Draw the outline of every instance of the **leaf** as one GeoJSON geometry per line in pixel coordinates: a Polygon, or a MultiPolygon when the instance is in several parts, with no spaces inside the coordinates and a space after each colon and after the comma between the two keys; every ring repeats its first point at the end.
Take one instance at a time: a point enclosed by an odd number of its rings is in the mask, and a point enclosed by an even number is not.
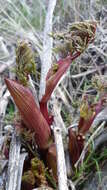
{"type": "Polygon", "coordinates": [[[5,79],[5,80],[7,87],[11,94],[15,102],[15,103],[19,110],[21,114],[22,118],[24,122],[28,128],[35,131],[35,139],[37,144],[41,149],[43,148],[47,148],[49,144],[51,133],[50,128],[47,122],[40,111],[36,104],[33,96],[29,89],[14,81],[9,79],[5,79]]]}
{"type": "Polygon", "coordinates": [[[69,132],[69,143],[68,147],[71,161],[73,165],[74,165],[79,158],[80,154],[80,152],[77,140],[76,133],[76,132],[71,129],[73,128],[70,128],[68,132],[69,132]]]}
{"type": "Polygon", "coordinates": [[[47,76],[46,87],[46,89],[45,94],[40,102],[40,108],[42,113],[47,121],[49,120],[49,117],[47,107],[47,103],[50,98],[51,95],[54,89],[62,76],[67,70],[72,62],[72,60],[73,60],[81,54],[77,53],[75,55],[71,57],[72,56],[68,56],[67,58],[59,60],[57,63],[58,64],[58,68],[56,72],[54,74],[53,72],[53,68],[50,69],[47,76]],[[47,115],[45,114],[46,112],[47,114],[47,115]]]}

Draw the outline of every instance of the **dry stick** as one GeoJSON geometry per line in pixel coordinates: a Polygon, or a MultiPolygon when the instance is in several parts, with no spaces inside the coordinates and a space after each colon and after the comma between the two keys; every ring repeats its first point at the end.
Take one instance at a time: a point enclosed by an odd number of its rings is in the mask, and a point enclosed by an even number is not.
{"type": "Polygon", "coordinates": [[[0,36],[0,48],[2,52],[5,56],[9,56],[9,52],[5,44],[4,43],[3,37],[0,36]]]}
{"type": "Polygon", "coordinates": [[[76,89],[75,94],[76,99],[77,97],[78,91],[79,91],[84,82],[86,78],[85,74],[80,81],[79,85],[78,86],[76,89]]]}
{"type": "Polygon", "coordinates": [[[90,137],[86,144],[85,145],[83,150],[78,160],[75,165],[75,168],[77,168],[78,164],[83,161],[85,154],[86,150],[87,152],[88,145],[92,142],[95,137],[103,127],[104,126],[106,122],[105,121],[103,122],[102,123],[95,131],[90,137]]]}
{"type": "Polygon", "coordinates": [[[93,122],[93,127],[98,125],[101,121],[107,121],[107,107],[103,109],[97,116],[93,122]]]}
{"type": "Polygon", "coordinates": [[[18,170],[17,181],[17,186],[16,190],[21,190],[21,183],[23,170],[24,161],[27,155],[27,153],[22,153],[20,156],[19,166],[18,170]]]}
{"type": "Polygon", "coordinates": [[[107,57],[107,53],[105,53],[102,49],[95,46],[95,45],[91,45],[93,46],[91,47],[95,49],[104,56],[107,57]]]}
{"type": "Polygon", "coordinates": [[[12,136],[12,138],[10,146],[9,158],[8,171],[8,177],[6,186],[6,190],[16,190],[17,186],[18,171],[19,169],[20,153],[21,144],[20,139],[20,138],[15,132],[12,136]]]}
{"type": "MultiPolygon", "coordinates": [[[[54,122],[54,123],[56,127],[58,122],[58,125],[62,133],[62,139],[65,140],[67,133],[68,133],[64,123],[62,119],[61,114],[60,115],[61,108],[58,104],[57,100],[55,99],[56,95],[55,97],[56,90],[55,93],[53,95],[53,99],[54,105],[53,103],[53,108],[54,122]]],[[[65,156],[65,158],[64,163],[66,159],[66,171],[68,175],[71,174],[71,169],[70,160],[68,156],[68,150],[66,150],[65,156]]],[[[75,190],[73,185],[72,190],[75,190]]],[[[65,147],[65,149],[67,149],[67,147],[65,147]]],[[[65,145],[67,146],[67,144],[65,145]]],[[[72,185],[72,182],[71,183],[72,185]]]]}
{"type": "MultiPolygon", "coordinates": [[[[54,95],[59,97],[57,98],[61,98],[64,104],[67,105],[69,104],[69,102],[66,96],[64,91],[63,91],[61,87],[64,87],[64,83],[63,85],[62,83],[60,87],[59,85],[55,91],[56,95],[54,95]]],[[[61,109],[60,108],[60,110],[61,110],[61,109]]]]}
{"type": "MultiPolygon", "coordinates": [[[[0,139],[0,152],[1,152],[3,151],[2,150],[2,148],[4,143],[6,139],[6,136],[1,136],[0,139]]],[[[0,158],[1,156],[1,154],[2,153],[0,153],[0,158]]]]}
{"type": "Polygon", "coordinates": [[[59,104],[58,106],[58,101],[55,99],[55,95],[54,94],[52,95],[53,99],[53,112],[55,124],[57,127],[57,122],[62,131],[64,138],[67,134],[67,130],[64,123],[60,113],[61,108],[59,104]]]}
{"type": "Polygon", "coordinates": [[[95,69],[89,70],[75,75],[72,75],[71,78],[76,79],[74,78],[79,78],[93,73],[98,71],[98,69],[101,70],[107,67],[106,65],[99,67],[95,69]]]}
{"type": "Polygon", "coordinates": [[[62,87],[64,91],[68,97],[71,102],[72,104],[73,102],[73,100],[70,94],[63,84],[61,84],[62,87]]]}
{"type": "Polygon", "coordinates": [[[73,184],[72,180],[68,180],[69,186],[69,188],[70,186],[72,190],[76,190],[74,183],[73,184]]]}
{"type": "Polygon", "coordinates": [[[63,145],[61,131],[61,129],[55,126],[54,129],[53,127],[55,141],[57,154],[57,167],[58,183],[58,189],[61,190],[68,190],[67,179],[66,165],[65,162],[64,150],[63,145]]]}
{"type": "Polygon", "coordinates": [[[0,63],[0,74],[4,72],[7,68],[12,66],[13,64],[14,66],[14,59],[11,60],[6,62],[4,62],[0,63]]]}
{"type": "Polygon", "coordinates": [[[94,143],[94,148],[93,146],[95,152],[98,148],[100,146],[98,145],[105,144],[103,143],[107,142],[107,129],[106,128],[104,129],[103,130],[95,140],[94,143]]]}
{"type": "Polygon", "coordinates": [[[40,86],[39,99],[41,100],[43,95],[45,94],[46,81],[46,77],[49,69],[51,67],[52,57],[52,51],[53,39],[49,37],[49,33],[53,32],[52,31],[52,23],[53,13],[55,8],[56,2],[58,0],[49,0],[49,3],[46,17],[45,24],[44,32],[43,47],[43,54],[41,56],[42,67],[41,68],[41,75],[40,86]]]}
{"type": "Polygon", "coordinates": [[[6,110],[8,102],[8,98],[10,97],[10,94],[8,90],[6,90],[5,94],[3,96],[0,100],[0,116],[4,117],[5,115],[6,110]]]}
{"type": "Polygon", "coordinates": [[[6,85],[4,84],[3,86],[1,81],[0,79],[0,101],[2,98],[3,94],[6,89],[6,85]]]}
{"type": "Polygon", "coordinates": [[[45,186],[42,186],[37,188],[31,189],[34,190],[53,190],[53,188],[45,186]]]}
{"type": "Polygon", "coordinates": [[[3,93],[5,89],[5,85],[4,84],[3,88],[0,89],[1,93],[0,94],[0,138],[2,138],[3,132],[2,127],[3,129],[3,123],[2,122],[4,118],[6,110],[8,103],[8,98],[10,95],[8,91],[6,90],[5,94],[3,96],[3,93]]]}
{"type": "Polygon", "coordinates": [[[39,104],[37,94],[35,87],[33,83],[33,81],[30,75],[27,77],[29,78],[29,82],[30,88],[32,92],[36,102],[39,108],[39,104]]]}

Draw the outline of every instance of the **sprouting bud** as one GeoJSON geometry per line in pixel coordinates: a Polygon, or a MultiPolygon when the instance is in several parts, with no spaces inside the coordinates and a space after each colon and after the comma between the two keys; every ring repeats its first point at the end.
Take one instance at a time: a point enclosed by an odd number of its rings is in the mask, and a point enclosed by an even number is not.
{"type": "Polygon", "coordinates": [[[23,85],[27,86],[28,79],[28,75],[31,74],[35,74],[36,70],[36,65],[34,60],[34,56],[31,48],[29,43],[25,41],[22,41],[18,43],[18,46],[16,50],[16,72],[18,79],[23,85]]]}
{"type": "Polygon", "coordinates": [[[96,22],[92,21],[83,21],[85,22],[80,22],[69,24],[66,30],[61,32],[54,33],[50,36],[53,37],[56,41],[54,50],[54,52],[56,48],[56,52],[61,53],[62,53],[63,58],[65,55],[65,57],[69,54],[74,54],[72,53],[78,52],[82,53],[87,47],[87,45],[93,41],[94,39],[96,28],[96,22]]]}
{"type": "Polygon", "coordinates": [[[80,117],[84,118],[85,120],[90,118],[92,116],[93,112],[93,110],[89,104],[87,98],[85,97],[82,101],[80,108],[80,117]]]}
{"type": "Polygon", "coordinates": [[[75,34],[75,32],[80,35],[83,34],[85,35],[87,33],[91,39],[92,38],[93,38],[96,28],[96,26],[97,22],[95,21],[87,21],[83,22],[76,22],[68,25],[68,30],[74,33],[72,34],[75,34]]]}
{"type": "Polygon", "coordinates": [[[27,128],[35,132],[35,139],[36,143],[40,149],[46,149],[52,142],[51,137],[51,133],[50,128],[47,122],[40,111],[31,92],[28,87],[26,87],[22,85],[15,81],[9,79],[5,79],[5,80],[7,87],[11,94],[17,107],[20,112],[22,119],[27,128]]]}
{"type": "Polygon", "coordinates": [[[56,63],[54,63],[53,66],[53,73],[54,75],[57,71],[59,67],[60,66],[56,63]]]}
{"type": "Polygon", "coordinates": [[[48,183],[46,182],[45,171],[45,167],[43,162],[36,157],[34,157],[31,161],[31,169],[34,175],[36,180],[36,184],[39,186],[48,183]]]}

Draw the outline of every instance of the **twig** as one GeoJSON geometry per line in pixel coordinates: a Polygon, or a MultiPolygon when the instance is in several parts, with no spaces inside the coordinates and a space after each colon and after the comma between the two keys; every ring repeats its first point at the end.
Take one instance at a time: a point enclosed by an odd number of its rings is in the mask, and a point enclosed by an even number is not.
{"type": "Polygon", "coordinates": [[[20,155],[20,150],[21,146],[20,137],[16,134],[14,133],[12,136],[12,138],[10,148],[9,158],[8,171],[8,177],[6,186],[6,190],[16,190],[17,185],[18,171],[19,167],[20,155]]]}
{"type": "Polygon", "coordinates": [[[64,137],[67,135],[67,130],[64,123],[62,118],[60,112],[61,109],[59,104],[57,100],[55,98],[54,93],[52,97],[53,97],[53,112],[55,125],[57,126],[57,122],[62,132],[64,137]]]}
{"type": "Polygon", "coordinates": [[[64,91],[68,97],[71,102],[72,104],[73,102],[73,100],[71,96],[66,87],[62,84],[61,85],[64,91]]]}
{"type": "Polygon", "coordinates": [[[6,88],[6,85],[2,85],[1,80],[0,83],[0,99],[1,99],[6,88]]]}
{"type": "Polygon", "coordinates": [[[38,103],[37,93],[34,85],[30,75],[28,76],[29,78],[29,84],[32,91],[34,97],[39,108],[39,101],[38,103]]]}
{"type": "Polygon", "coordinates": [[[75,75],[72,75],[71,78],[76,79],[74,78],[79,78],[93,73],[98,71],[98,69],[101,70],[107,67],[107,65],[103,65],[105,66],[101,66],[95,69],[89,70],[75,75]]]}
{"type": "Polygon", "coordinates": [[[61,83],[61,85],[56,88],[54,93],[56,97],[57,95],[58,97],[58,98],[62,99],[63,103],[66,105],[70,104],[69,103],[69,101],[68,101],[66,96],[65,93],[62,88],[64,88],[64,91],[66,87],[63,86],[65,85],[61,83]]]}
{"type": "Polygon", "coordinates": [[[103,121],[107,121],[107,107],[104,109],[98,114],[93,122],[93,127],[98,125],[99,123],[99,122],[103,121]]]}
{"type": "Polygon", "coordinates": [[[6,68],[7,70],[8,67],[12,67],[10,66],[14,65],[14,59],[11,60],[6,62],[2,62],[2,64],[0,64],[0,74],[4,72],[6,68]]]}
{"type": "Polygon", "coordinates": [[[64,150],[63,145],[61,131],[61,129],[57,127],[54,127],[53,131],[54,131],[55,142],[56,146],[57,156],[57,166],[58,182],[58,186],[59,188],[57,189],[62,190],[68,190],[67,181],[66,165],[65,162],[64,150]]]}
{"type": "MultiPolygon", "coordinates": [[[[2,147],[4,142],[5,142],[6,138],[6,136],[1,136],[0,139],[0,153],[2,151],[2,147]]],[[[1,156],[1,155],[0,154],[0,156],[1,156]]]]}
{"type": "Polygon", "coordinates": [[[4,45],[3,37],[0,36],[0,49],[5,56],[9,56],[9,53],[7,48],[5,44],[4,45]]]}
{"type": "Polygon", "coordinates": [[[53,190],[53,188],[46,186],[42,186],[37,188],[31,189],[34,190],[53,190]]]}
{"type": "Polygon", "coordinates": [[[9,91],[7,89],[4,95],[0,101],[0,116],[4,117],[5,116],[6,108],[8,103],[8,99],[10,95],[9,91]]]}
{"type": "Polygon", "coordinates": [[[104,143],[105,142],[107,142],[107,130],[106,127],[98,137],[97,136],[94,142],[94,147],[93,148],[95,152],[99,146],[100,145],[104,143]]]}
{"type": "Polygon", "coordinates": [[[95,131],[90,137],[86,144],[85,145],[83,150],[78,160],[75,165],[75,168],[77,168],[78,164],[82,161],[83,161],[85,155],[86,149],[87,151],[88,146],[93,140],[95,137],[105,124],[105,121],[103,122],[102,123],[95,131]]]}
{"type": "Polygon", "coordinates": [[[101,48],[99,48],[94,45],[92,45],[93,49],[95,49],[104,56],[107,57],[107,54],[105,53],[104,52],[101,48]]]}
{"type": "Polygon", "coordinates": [[[70,180],[68,180],[69,186],[73,189],[71,190],[76,190],[74,183],[70,180]]]}
{"type": "Polygon", "coordinates": [[[15,190],[20,190],[21,189],[21,185],[22,175],[24,162],[25,158],[27,155],[27,153],[24,153],[20,155],[19,168],[18,169],[17,182],[17,189],[15,190]]]}
{"type": "Polygon", "coordinates": [[[48,8],[45,22],[44,34],[43,47],[43,54],[41,56],[42,65],[41,70],[41,75],[40,86],[39,99],[41,100],[42,97],[45,93],[46,82],[46,78],[48,71],[51,66],[52,58],[51,59],[52,55],[52,51],[53,39],[49,37],[49,33],[53,32],[52,31],[52,23],[53,13],[55,8],[56,2],[58,0],[49,0],[48,8]]]}

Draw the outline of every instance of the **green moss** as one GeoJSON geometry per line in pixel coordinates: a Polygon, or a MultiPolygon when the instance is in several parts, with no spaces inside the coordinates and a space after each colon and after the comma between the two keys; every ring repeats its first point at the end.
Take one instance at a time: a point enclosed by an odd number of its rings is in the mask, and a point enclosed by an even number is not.
{"type": "Polygon", "coordinates": [[[46,178],[45,175],[45,167],[43,162],[36,157],[32,159],[31,162],[31,169],[35,177],[36,183],[38,186],[45,184],[47,184],[46,178]]]}
{"type": "Polygon", "coordinates": [[[32,185],[36,184],[35,183],[35,177],[32,171],[30,170],[26,172],[24,172],[24,175],[22,177],[22,181],[26,182],[32,185]]]}

